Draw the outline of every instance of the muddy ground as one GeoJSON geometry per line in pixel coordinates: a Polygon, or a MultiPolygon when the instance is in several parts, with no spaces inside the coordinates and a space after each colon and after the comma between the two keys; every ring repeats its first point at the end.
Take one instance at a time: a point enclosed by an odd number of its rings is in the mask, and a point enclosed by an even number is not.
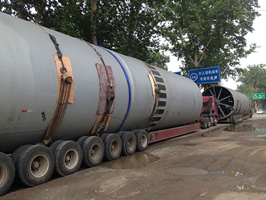
{"type": "Polygon", "coordinates": [[[254,115],[253,118],[234,126],[223,124],[206,131],[200,131],[195,133],[158,143],[150,145],[149,149],[143,153],[137,153],[129,157],[124,157],[114,162],[105,162],[100,166],[82,170],[69,176],[61,178],[57,177],[53,177],[48,183],[31,188],[25,188],[15,183],[10,192],[6,195],[0,198],[2,200],[10,200],[14,199],[25,200],[47,199],[70,200],[88,199],[101,200],[112,199],[116,200],[123,199],[145,200],[158,199],[203,200],[201,199],[220,200],[240,199],[242,200],[251,199],[262,200],[266,199],[266,115],[254,115]]]}

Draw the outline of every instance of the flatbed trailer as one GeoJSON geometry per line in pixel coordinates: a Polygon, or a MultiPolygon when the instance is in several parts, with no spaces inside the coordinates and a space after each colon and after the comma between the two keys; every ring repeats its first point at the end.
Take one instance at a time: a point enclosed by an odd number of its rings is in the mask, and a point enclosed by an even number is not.
{"type": "Polygon", "coordinates": [[[164,140],[172,138],[178,136],[193,132],[201,129],[201,124],[199,123],[195,123],[193,124],[188,125],[172,128],[166,129],[149,132],[148,137],[148,142],[149,144],[164,140]]]}

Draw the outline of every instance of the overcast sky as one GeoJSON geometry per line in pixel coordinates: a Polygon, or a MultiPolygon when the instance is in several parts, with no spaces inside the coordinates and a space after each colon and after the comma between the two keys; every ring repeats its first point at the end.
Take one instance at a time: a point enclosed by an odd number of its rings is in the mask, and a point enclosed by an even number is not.
{"type": "MultiPolygon", "coordinates": [[[[249,33],[246,37],[248,45],[252,43],[256,43],[259,48],[258,48],[256,52],[248,56],[248,58],[242,59],[241,60],[241,67],[245,68],[249,65],[258,64],[266,64],[266,25],[265,27],[266,21],[266,0],[258,0],[260,7],[258,10],[261,15],[254,20],[254,22],[253,26],[255,30],[251,33],[249,33]]],[[[171,71],[176,72],[174,71],[179,71],[179,67],[177,67],[181,64],[177,61],[175,57],[171,57],[171,61],[168,65],[168,70],[171,71]]],[[[227,81],[223,81],[222,80],[221,85],[235,90],[240,83],[236,83],[235,81],[231,80],[227,81]]]]}

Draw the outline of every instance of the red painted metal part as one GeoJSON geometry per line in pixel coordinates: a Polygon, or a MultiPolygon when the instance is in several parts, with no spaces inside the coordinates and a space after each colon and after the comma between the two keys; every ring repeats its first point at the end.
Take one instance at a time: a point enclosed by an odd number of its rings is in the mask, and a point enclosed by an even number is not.
{"type": "Polygon", "coordinates": [[[152,132],[149,133],[149,144],[152,143],[167,139],[171,138],[188,133],[201,129],[200,124],[201,123],[197,123],[189,125],[174,128],[161,130],[152,132]]]}

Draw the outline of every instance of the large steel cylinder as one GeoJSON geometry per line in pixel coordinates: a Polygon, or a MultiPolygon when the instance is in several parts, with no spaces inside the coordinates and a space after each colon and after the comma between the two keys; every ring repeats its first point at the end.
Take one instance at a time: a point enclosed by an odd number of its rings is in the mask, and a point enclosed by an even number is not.
{"type": "Polygon", "coordinates": [[[0,12],[0,36],[1,40],[0,47],[0,107],[1,111],[0,118],[0,152],[10,153],[20,146],[26,144],[35,144],[43,141],[52,123],[55,131],[52,135],[52,140],[62,139],[66,140],[70,139],[75,140],[82,136],[104,132],[117,132],[121,130],[129,130],[143,128],[154,130],[188,124],[194,121],[200,114],[202,106],[202,97],[197,85],[191,80],[149,65],[139,60],[110,51],[101,47],[89,44],[83,41],[40,26],[30,22],[24,21],[0,12]],[[62,79],[66,80],[62,71],[71,75],[71,87],[63,91],[69,95],[67,105],[56,114],[57,107],[61,105],[57,97],[61,95],[62,79]],[[112,87],[111,92],[105,88],[112,87]],[[116,96],[111,96],[113,91],[116,96]],[[59,115],[60,120],[56,120],[59,115]]]}
{"type": "Polygon", "coordinates": [[[216,98],[217,108],[218,106],[219,119],[226,119],[234,115],[240,115],[244,116],[245,115],[249,115],[250,113],[251,106],[250,101],[247,96],[239,92],[220,86],[212,86],[204,91],[202,94],[204,96],[213,96],[216,98]]]}

